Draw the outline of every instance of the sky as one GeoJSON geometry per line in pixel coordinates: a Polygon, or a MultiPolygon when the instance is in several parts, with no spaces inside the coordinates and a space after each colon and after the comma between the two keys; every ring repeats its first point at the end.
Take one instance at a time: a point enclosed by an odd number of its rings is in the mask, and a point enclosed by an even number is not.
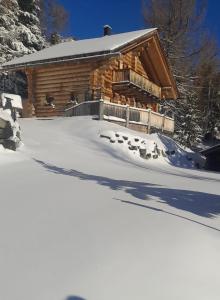
{"type": "MultiPolygon", "coordinates": [[[[63,4],[70,14],[70,23],[67,30],[67,35],[72,35],[78,39],[97,37],[102,35],[104,25],[109,24],[113,29],[113,33],[118,33],[136,30],[145,28],[141,11],[141,0],[108,0],[110,1],[102,0],[59,0],[59,2],[63,4]]],[[[206,24],[209,29],[209,31],[217,36],[219,44],[220,46],[220,0],[208,0],[208,9],[206,19],[206,24]]]]}

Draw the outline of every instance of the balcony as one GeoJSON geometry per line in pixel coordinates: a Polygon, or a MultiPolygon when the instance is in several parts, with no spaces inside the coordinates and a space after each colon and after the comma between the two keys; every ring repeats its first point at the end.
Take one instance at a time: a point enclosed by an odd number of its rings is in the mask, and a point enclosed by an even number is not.
{"type": "Polygon", "coordinates": [[[161,87],[158,86],[146,78],[140,75],[134,71],[130,69],[122,69],[124,70],[119,70],[114,72],[113,89],[114,91],[122,94],[126,96],[137,97],[143,99],[143,100],[151,98],[154,99],[161,99],[161,87]]]}

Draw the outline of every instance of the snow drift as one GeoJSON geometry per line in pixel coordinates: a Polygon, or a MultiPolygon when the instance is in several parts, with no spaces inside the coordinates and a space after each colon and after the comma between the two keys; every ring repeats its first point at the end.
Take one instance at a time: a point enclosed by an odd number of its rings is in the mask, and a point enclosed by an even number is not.
{"type": "MultiPolygon", "coordinates": [[[[0,257],[0,277],[2,284],[0,291],[0,298],[6,300],[16,299],[21,300],[73,300],[77,299],[98,300],[126,299],[181,300],[190,299],[197,300],[219,300],[220,230],[220,174],[206,172],[199,170],[171,166],[170,156],[147,160],[140,157],[130,158],[131,150],[124,155],[121,143],[111,143],[108,139],[99,137],[101,133],[109,131],[147,139],[146,135],[139,134],[107,122],[97,121],[84,117],[75,118],[37,119],[20,119],[24,144],[13,156],[17,161],[9,165],[3,162],[0,153],[0,234],[1,238],[0,257]]],[[[152,138],[158,138],[157,144],[160,149],[159,135],[152,138]]]]}

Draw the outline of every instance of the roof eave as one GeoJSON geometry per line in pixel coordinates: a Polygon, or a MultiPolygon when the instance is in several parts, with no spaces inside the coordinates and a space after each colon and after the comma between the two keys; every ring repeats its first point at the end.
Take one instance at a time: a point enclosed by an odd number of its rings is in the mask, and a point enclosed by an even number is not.
{"type": "Polygon", "coordinates": [[[158,43],[161,49],[161,53],[163,57],[164,61],[166,64],[167,69],[169,74],[170,79],[172,83],[173,95],[174,96],[173,100],[177,100],[180,96],[180,95],[177,85],[176,81],[173,74],[172,68],[167,56],[165,55],[165,51],[161,43],[161,42],[158,31],[157,30],[157,34],[156,35],[158,43]]]}
{"type": "Polygon", "coordinates": [[[33,67],[47,64],[62,63],[72,61],[76,61],[88,59],[105,58],[107,58],[117,56],[121,54],[120,52],[113,50],[115,51],[107,51],[97,52],[93,53],[76,55],[74,56],[62,57],[50,59],[36,61],[24,63],[7,65],[6,66],[2,65],[2,71],[8,71],[24,69],[29,67],[33,67]]]}
{"type": "Polygon", "coordinates": [[[153,28],[151,31],[136,38],[120,46],[114,48],[114,49],[97,52],[85,54],[78,54],[74,56],[61,57],[57,58],[47,59],[29,62],[26,63],[12,64],[3,65],[2,68],[3,71],[12,70],[16,70],[23,69],[29,67],[33,67],[38,65],[56,63],[60,63],[68,61],[78,60],[89,59],[100,57],[113,56],[121,54],[122,51],[133,45],[136,46],[137,42],[144,40],[145,38],[155,34],[157,32],[157,28],[153,28]]]}
{"type": "Polygon", "coordinates": [[[126,51],[126,50],[128,47],[130,51],[131,50],[130,47],[131,46],[133,45],[134,49],[136,47],[138,42],[144,41],[146,38],[150,38],[152,36],[159,31],[158,30],[157,28],[153,28],[155,29],[151,29],[153,30],[143,35],[138,37],[127,43],[125,43],[125,44],[115,48],[114,51],[118,51],[123,52],[121,51],[126,51]]]}

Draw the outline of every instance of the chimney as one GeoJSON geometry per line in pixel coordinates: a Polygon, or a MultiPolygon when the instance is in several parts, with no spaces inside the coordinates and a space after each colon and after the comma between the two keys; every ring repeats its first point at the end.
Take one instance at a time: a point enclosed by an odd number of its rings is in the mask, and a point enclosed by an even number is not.
{"type": "Polygon", "coordinates": [[[111,26],[107,25],[105,25],[104,28],[104,36],[110,36],[112,34],[112,30],[111,26]]]}

